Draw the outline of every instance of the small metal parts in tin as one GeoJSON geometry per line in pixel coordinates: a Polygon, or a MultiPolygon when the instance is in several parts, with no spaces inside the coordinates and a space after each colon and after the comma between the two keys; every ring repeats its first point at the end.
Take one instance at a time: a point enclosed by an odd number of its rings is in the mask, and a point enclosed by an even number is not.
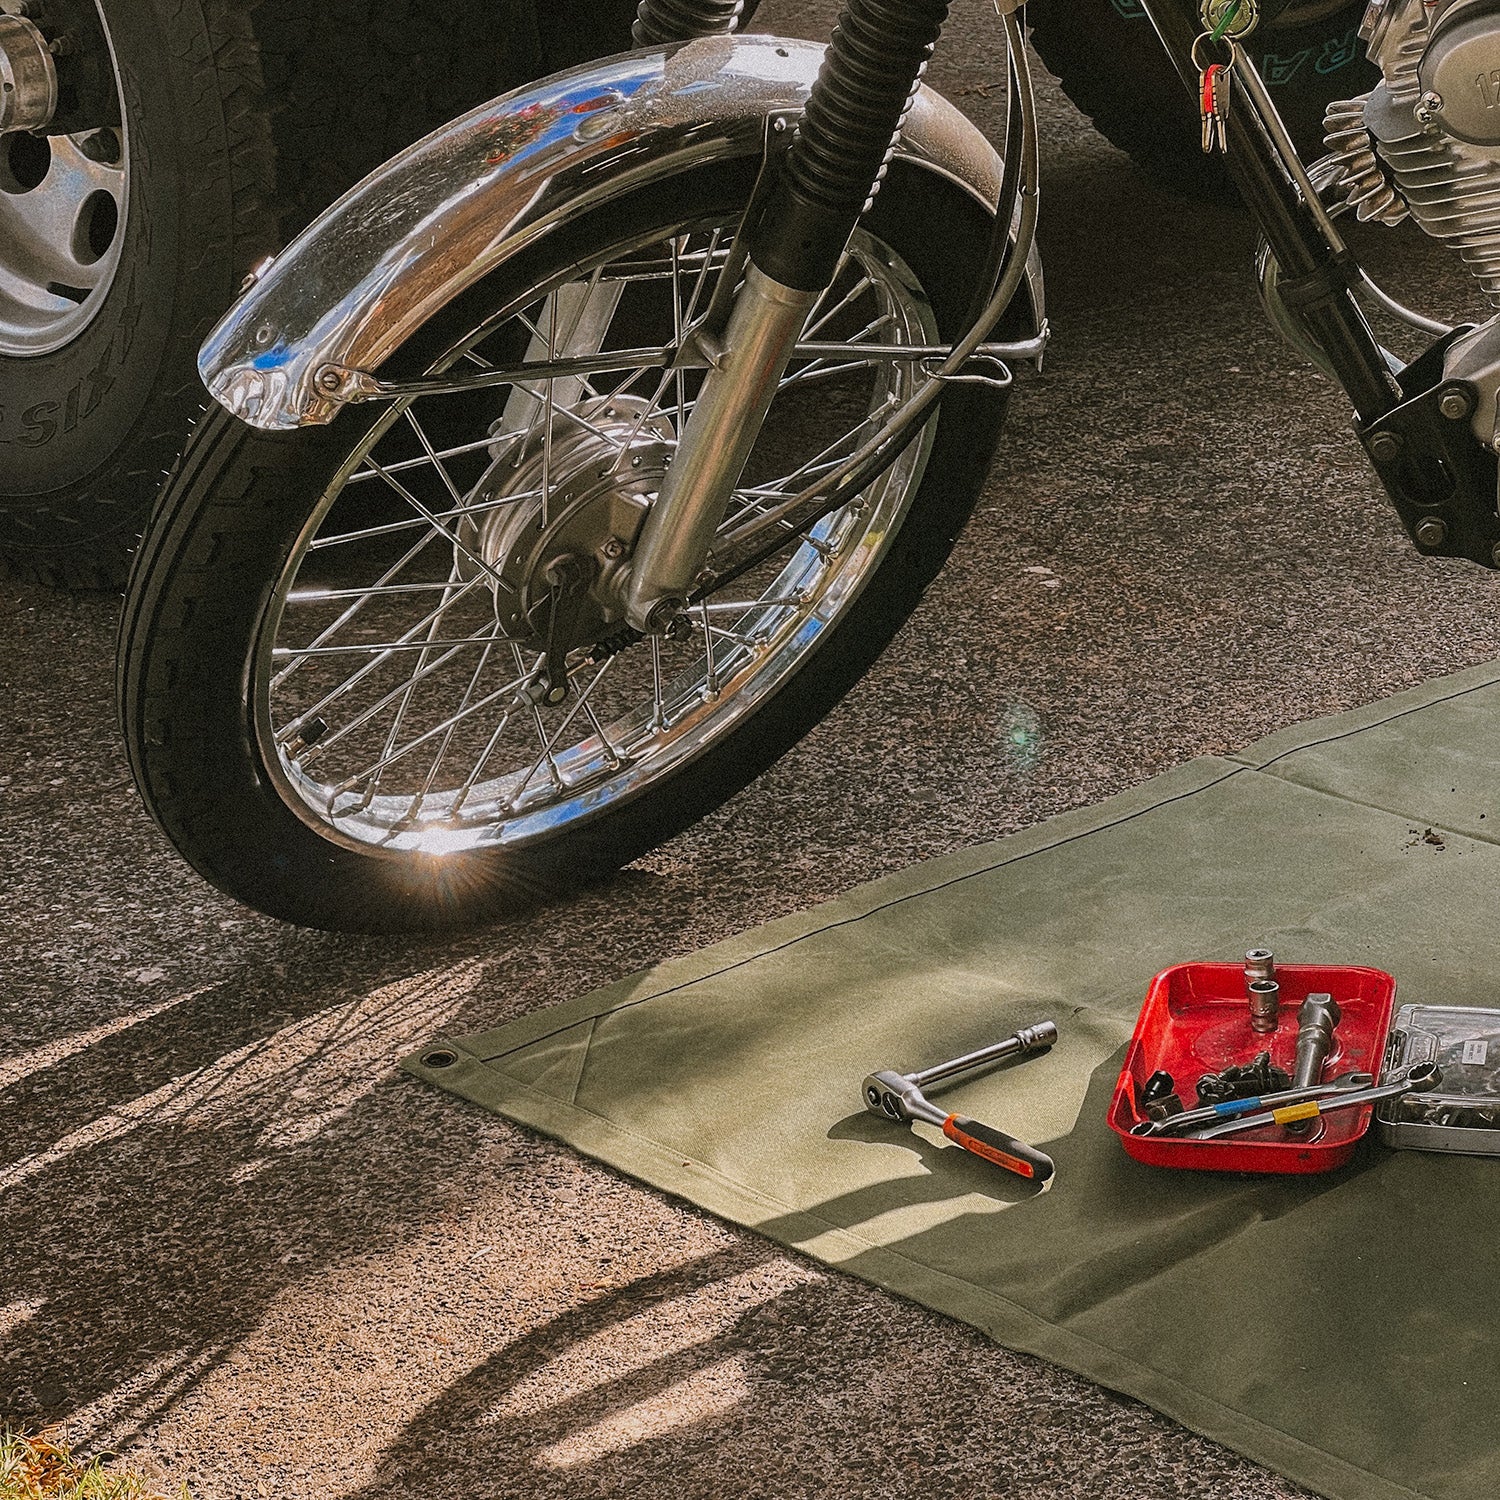
{"type": "Polygon", "coordinates": [[[1387,1047],[1386,1068],[1395,1072],[1425,1063],[1437,1064],[1444,1076],[1441,1088],[1424,1094],[1409,1095],[1383,1103],[1376,1111],[1376,1127],[1383,1143],[1398,1148],[1500,1156],[1500,1009],[1410,1004],[1399,1007],[1387,1047]]]}

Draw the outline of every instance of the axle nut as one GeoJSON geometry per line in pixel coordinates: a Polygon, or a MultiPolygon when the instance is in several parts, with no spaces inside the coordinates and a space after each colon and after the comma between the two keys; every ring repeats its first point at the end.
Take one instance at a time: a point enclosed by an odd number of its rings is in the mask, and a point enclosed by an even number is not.
{"type": "Polygon", "coordinates": [[[1447,537],[1448,531],[1446,523],[1438,517],[1430,516],[1420,519],[1414,530],[1414,537],[1420,546],[1431,549],[1441,546],[1447,537]]]}
{"type": "Polygon", "coordinates": [[[1401,453],[1402,442],[1398,434],[1387,430],[1375,432],[1370,438],[1368,447],[1372,457],[1378,462],[1387,463],[1394,461],[1401,453]]]}

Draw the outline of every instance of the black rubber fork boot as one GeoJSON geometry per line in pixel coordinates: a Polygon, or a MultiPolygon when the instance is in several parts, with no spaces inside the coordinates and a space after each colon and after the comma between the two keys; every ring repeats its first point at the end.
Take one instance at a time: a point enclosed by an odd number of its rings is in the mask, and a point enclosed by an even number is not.
{"type": "Polygon", "coordinates": [[[777,181],[758,212],[749,237],[749,258],[769,278],[802,291],[819,292],[830,282],[851,231],[879,185],[895,145],[898,130],[947,16],[950,0],[845,0],[802,120],[783,161],[777,181]]]}
{"type": "Polygon", "coordinates": [[[742,0],[642,0],[631,30],[635,47],[656,46],[703,36],[728,34],[736,29],[742,8],[742,0]]]}

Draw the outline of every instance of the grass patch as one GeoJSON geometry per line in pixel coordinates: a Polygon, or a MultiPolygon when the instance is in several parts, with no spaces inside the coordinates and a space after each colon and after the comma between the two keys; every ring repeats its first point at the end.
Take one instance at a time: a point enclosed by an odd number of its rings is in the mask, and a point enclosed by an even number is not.
{"type": "MultiPolygon", "coordinates": [[[[32,1436],[6,1427],[0,1430],[0,1500],[168,1500],[139,1476],[124,1469],[106,1466],[106,1460],[116,1458],[113,1454],[103,1454],[83,1463],[73,1458],[65,1439],[56,1441],[44,1434],[32,1436]]],[[[186,1484],[173,1500],[191,1500],[186,1484]]]]}

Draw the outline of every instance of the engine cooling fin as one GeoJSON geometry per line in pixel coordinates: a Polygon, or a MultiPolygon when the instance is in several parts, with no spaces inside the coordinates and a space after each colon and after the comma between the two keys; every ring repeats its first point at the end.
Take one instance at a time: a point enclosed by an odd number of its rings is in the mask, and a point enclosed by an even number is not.
{"type": "Polygon", "coordinates": [[[1397,225],[1408,216],[1407,206],[1383,171],[1364,119],[1364,108],[1368,94],[1353,99],[1331,102],[1325,113],[1325,144],[1338,170],[1334,190],[1362,222],[1374,221],[1389,226],[1397,225]]]}

